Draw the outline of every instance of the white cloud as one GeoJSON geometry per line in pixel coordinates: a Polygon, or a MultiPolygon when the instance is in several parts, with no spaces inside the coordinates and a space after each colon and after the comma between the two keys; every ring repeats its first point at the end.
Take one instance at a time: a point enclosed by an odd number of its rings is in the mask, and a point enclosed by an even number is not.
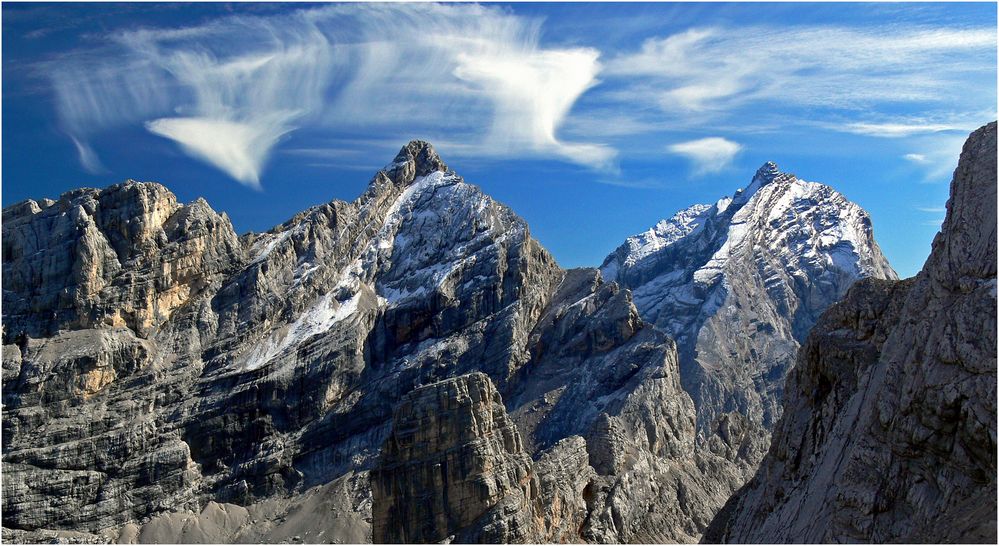
{"type": "Polygon", "coordinates": [[[977,91],[994,95],[995,61],[987,55],[967,55],[971,51],[992,54],[997,46],[995,28],[964,28],[880,27],[873,29],[855,29],[826,26],[794,26],[775,28],[762,26],[737,28],[696,28],[668,36],[646,40],[638,51],[614,57],[607,62],[607,75],[638,80],[621,94],[621,98],[640,98],[673,114],[687,116],[715,112],[729,112],[746,103],[772,100],[786,106],[817,107],[863,111],[876,103],[926,101],[952,104],[957,86],[965,97],[977,91]],[[974,91],[968,88],[968,74],[979,75],[982,87],[974,91]]]}
{"type": "Polygon", "coordinates": [[[144,124],[151,132],[174,140],[189,154],[219,168],[238,181],[254,189],[260,189],[260,174],[274,146],[282,136],[319,114],[335,63],[331,46],[315,24],[300,14],[277,20],[258,18],[234,18],[225,23],[174,31],[135,31],[116,38],[140,58],[148,62],[152,71],[160,70],[168,74],[183,92],[173,111],[186,115],[149,120],[144,124]],[[236,53],[227,54],[231,42],[243,45],[236,53]]]}
{"type": "Polygon", "coordinates": [[[921,137],[913,137],[915,152],[905,154],[903,158],[923,172],[923,182],[933,183],[950,181],[968,134],[935,134],[921,137]]]}
{"type": "Polygon", "coordinates": [[[601,145],[561,142],[556,136],[557,128],[579,96],[595,83],[599,65],[597,61],[599,53],[591,49],[570,49],[528,53],[506,52],[487,54],[459,54],[457,67],[453,73],[460,79],[470,83],[492,99],[496,113],[487,141],[503,150],[534,149],[551,152],[579,163],[599,168],[607,166],[614,156],[614,151],[601,145]]]}
{"type": "Polygon", "coordinates": [[[593,142],[569,142],[557,135],[578,98],[597,82],[599,52],[590,48],[546,48],[539,46],[540,21],[517,17],[501,10],[475,5],[380,5],[367,8],[357,22],[356,69],[337,95],[327,117],[332,123],[365,128],[388,128],[404,123],[436,142],[462,142],[454,150],[479,157],[521,155],[555,156],[595,168],[606,168],[616,152],[611,148],[593,142]],[[424,23],[429,18],[435,22],[429,27],[424,23]]]}
{"type": "Polygon", "coordinates": [[[916,207],[917,210],[921,212],[932,213],[938,214],[947,212],[945,207],[916,207]]]}
{"type": "Polygon", "coordinates": [[[74,137],[71,137],[78,154],[79,161],[86,171],[92,174],[102,174],[108,171],[101,162],[99,158],[90,146],[74,137]]]}
{"type": "Polygon", "coordinates": [[[596,168],[607,168],[616,151],[599,143],[563,141],[557,134],[578,97],[597,82],[599,51],[587,48],[544,49],[538,45],[540,21],[514,16],[501,9],[474,5],[380,4],[372,5],[333,5],[267,17],[228,17],[194,27],[131,31],[112,36],[113,47],[68,57],[50,67],[64,129],[82,143],[109,128],[143,123],[151,132],[176,141],[186,153],[211,164],[250,187],[257,187],[269,154],[284,135],[302,127],[328,131],[362,129],[367,134],[381,133],[397,140],[403,131],[436,140],[443,137],[459,140],[483,155],[531,154],[562,159],[596,168]]]}
{"type": "Polygon", "coordinates": [[[684,156],[694,164],[696,174],[706,174],[721,171],[731,163],[735,157],[742,149],[741,144],[719,137],[709,137],[670,145],[666,148],[672,153],[684,156]]]}
{"type": "Polygon", "coordinates": [[[880,137],[891,138],[905,137],[920,134],[925,134],[959,130],[964,128],[952,125],[925,123],[920,124],[906,123],[869,123],[858,122],[842,125],[841,131],[857,134],[880,137]]]}
{"type": "Polygon", "coordinates": [[[251,123],[242,123],[216,118],[165,118],[147,122],[146,127],[152,132],[178,142],[186,152],[207,162],[226,172],[236,180],[254,189],[260,190],[259,177],[261,165],[266,161],[270,150],[280,136],[289,130],[283,120],[277,119],[270,123],[260,118],[253,119],[251,123]]]}

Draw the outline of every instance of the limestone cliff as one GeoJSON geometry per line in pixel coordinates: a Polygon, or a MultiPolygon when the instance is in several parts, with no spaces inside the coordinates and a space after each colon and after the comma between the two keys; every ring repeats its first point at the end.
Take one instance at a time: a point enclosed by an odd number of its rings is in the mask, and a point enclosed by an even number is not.
{"type": "Polygon", "coordinates": [[[373,505],[373,538],[375,543],[429,543],[448,539],[462,543],[496,543],[527,542],[539,536],[534,511],[538,496],[538,484],[530,456],[525,453],[518,430],[508,416],[500,396],[486,374],[473,373],[418,388],[403,397],[396,409],[391,432],[382,450],[379,463],[371,474],[373,505]]]}

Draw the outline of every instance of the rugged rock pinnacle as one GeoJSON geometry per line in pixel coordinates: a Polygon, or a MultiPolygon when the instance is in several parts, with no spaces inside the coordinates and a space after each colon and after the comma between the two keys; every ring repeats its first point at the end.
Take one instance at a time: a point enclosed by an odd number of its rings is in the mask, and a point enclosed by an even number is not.
{"type": "Polygon", "coordinates": [[[776,177],[782,174],[777,164],[771,161],[768,161],[761,166],[756,172],[753,178],[753,181],[759,181],[761,186],[773,181],[776,177]]]}
{"type": "Polygon", "coordinates": [[[392,179],[398,183],[402,181],[407,184],[417,177],[425,176],[434,172],[446,172],[448,168],[429,142],[421,140],[413,140],[404,145],[393,161],[386,169],[392,179]]]}

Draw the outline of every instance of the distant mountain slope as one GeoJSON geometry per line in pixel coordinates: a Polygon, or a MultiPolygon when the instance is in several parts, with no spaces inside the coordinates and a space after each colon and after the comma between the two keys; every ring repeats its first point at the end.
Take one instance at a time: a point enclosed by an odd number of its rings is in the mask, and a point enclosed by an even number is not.
{"type": "Polygon", "coordinates": [[[628,238],[600,267],[604,277],[632,290],[635,304],[644,320],[654,323],[677,340],[684,388],[691,394],[697,407],[699,432],[709,433],[721,415],[738,411],[754,425],[769,429],[780,415],[781,389],[799,346],[821,313],[839,299],[857,279],[866,277],[895,279],[895,275],[874,239],[868,213],[826,185],[803,181],[768,162],[758,170],[748,187],[711,205],[694,205],[638,235],[628,238]]]}
{"type": "Polygon", "coordinates": [[[953,179],[947,217],[920,274],[902,282],[869,280],[857,283],[842,302],[825,312],[809,337],[788,380],[783,417],[775,429],[771,448],[754,479],[730,500],[703,541],[740,543],[807,542],[996,543],[997,308],[996,303],[996,122],[972,132],[965,145],[953,179]]]}

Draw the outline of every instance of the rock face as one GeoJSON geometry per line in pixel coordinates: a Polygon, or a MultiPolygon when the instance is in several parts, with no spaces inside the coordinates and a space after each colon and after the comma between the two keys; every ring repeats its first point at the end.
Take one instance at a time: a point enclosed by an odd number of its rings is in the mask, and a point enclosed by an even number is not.
{"type": "Polygon", "coordinates": [[[673,352],[672,377],[643,377],[607,412],[600,412],[586,429],[587,437],[570,435],[541,452],[536,462],[526,453],[517,425],[509,418],[499,395],[487,375],[475,373],[417,388],[403,398],[397,408],[392,431],[371,474],[373,501],[373,542],[543,543],[564,542],[693,542],[739,479],[730,460],[694,448],[692,403],[678,389],[673,352]],[[656,403],[666,403],[678,398],[685,420],[671,421],[670,413],[677,408],[658,408],[656,403]]]}
{"type": "Polygon", "coordinates": [[[178,205],[174,196],[162,186],[129,181],[103,190],[82,189],[65,194],[57,201],[26,201],[4,210],[3,233],[4,325],[8,335],[24,335],[34,338],[50,336],[63,329],[106,327],[127,327],[143,336],[170,317],[171,313],[223,274],[232,272],[242,259],[242,249],[227,216],[215,213],[202,198],[187,206],[178,205]]]}
{"type": "Polygon", "coordinates": [[[600,269],[605,278],[631,290],[641,317],[666,331],[677,342],[684,388],[691,394],[697,409],[699,434],[710,437],[722,415],[737,412],[748,420],[747,426],[769,430],[780,416],[782,389],[798,349],[821,312],[842,297],[857,279],[866,277],[897,278],[875,242],[868,213],[826,185],[801,180],[780,170],[771,162],[760,168],[748,187],[711,205],[694,205],[625,242],[605,260],[600,269]]]}
{"type": "Polygon", "coordinates": [[[488,370],[500,385],[529,357],[524,341],[563,272],[529,235],[524,222],[449,171],[428,144],[415,141],[373,179],[368,191],[353,203],[334,202],[309,209],[268,233],[236,238],[227,220],[200,201],[184,207],[161,185],[131,182],[101,190],[77,190],[54,202],[24,202],[4,211],[4,527],[23,530],[54,529],[95,532],[171,510],[199,511],[208,500],[249,505],[281,496],[302,494],[354,471],[365,476],[384,439],[394,403],[414,386],[467,371],[488,370]]]}
{"type": "Polygon", "coordinates": [[[731,492],[741,484],[747,441],[737,418],[723,441],[709,449],[696,446],[694,404],[680,386],[677,354],[671,339],[642,320],[629,293],[593,269],[563,271],[534,239],[521,219],[451,171],[426,142],[413,141],[373,181],[354,203],[336,201],[308,209],[266,233],[235,237],[227,219],[200,201],[184,206],[158,184],[131,182],[101,190],[76,190],[55,201],[25,202],[4,210],[3,537],[21,541],[73,534],[74,540],[169,541],[343,540],[402,539],[381,525],[383,514],[394,513],[409,539],[446,535],[481,540],[695,541],[731,492]],[[441,448],[464,450],[472,459],[448,468],[449,496],[478,500],[467,507],[398,505],[392,499],[410,499],[443,486],[429,480],[441,448]],[[442,406],[453,419],[448,437],[395,411],[406,395],[411,408],[442,406]],[[447,520],[426,531],[413,521],[424,508],[447,520]],[[480,442],[484,424],[478,412],[491,411],[493,440],[480,442]],[[414,464],[421,471],[392,479],[391,464],[414,464]],[[441,436],[418,454],[404,441],[441,436]],[[477,486],[488,472],[493,485],[477,486]],[[438,382],[472,373],[460,382],[438,382]]]}
{"type": "Polygon", "coordinates": [[[783,418],[775,429],[771,448],[754,479],[730,501],[712,523],[704,542],[996,542],[996,126],[994,122],[974,132],[965,144],[951,187],[947,217],[921,273],[903,282],[870,280],[858,283],[843,300],[824,314],[809,337],[788,380],[783,418]]]}
{"type": "Polygon", "coordinates": [[[418,388],[402,398],[395,412],[392,432],[382,450],[379,464],[371,475],[373,503],[373,538],[375,543],[429,543],[451,538],[460,543],[496,543],[525,542],[539,534],[532,529],[534,504],[538,496],[538,486],[531,459],[524,451],[519,432],[507,414],[500,395],[486,374],[473,373],[418,388]]]}

